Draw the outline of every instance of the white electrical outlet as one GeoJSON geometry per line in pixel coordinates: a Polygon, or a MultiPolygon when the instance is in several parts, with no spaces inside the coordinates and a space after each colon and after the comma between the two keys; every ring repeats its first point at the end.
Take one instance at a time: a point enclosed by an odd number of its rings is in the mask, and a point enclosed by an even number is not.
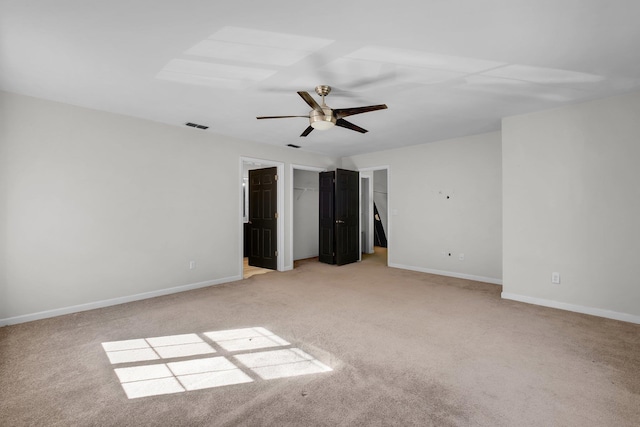
{"type": "Polygon", "coordinates": [[[196,262],[193,260],[192,259],[189,263],[189,269],[192,270],[196,268],[196,262]]]}
{"type": "Polygon", "coordinates": [[[560,284],[560,273],[558,272],[554,272],[552,273],[552,277],[551,279],[552,283],[556,284],[560,284]]]}

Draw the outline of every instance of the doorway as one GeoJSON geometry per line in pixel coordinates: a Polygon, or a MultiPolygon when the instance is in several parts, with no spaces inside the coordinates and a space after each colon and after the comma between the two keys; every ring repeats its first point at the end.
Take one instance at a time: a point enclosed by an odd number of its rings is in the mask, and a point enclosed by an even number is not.
{"type": "Polygon", "coordinates": [[[383,260],[384,264],[388,266],[388,259],[391,249],[392,217],[389,191],[390,175],[389,166],[374,167],[359,169],[360,173],[361,208],[362,222],[361,230],[362,236],[362,250],[363,258],[375,257],[378,261],[383,260]]]}
{"type": "Polygon", "coordinates": [[[290,212],[289,216],[290,244],[290,250],[292,262],[288,269],[295,268],[295,261],[318,257],[318,216],[319,194],[319,173],[327,170],[323,168],[291,164],[290,169],[290,200],[289,204],[290,212]]]}
{"type": "Polygon", "coordinates": [[[240,277],[246,278],[255,275],[275,270],[284,271],[284,195],[284,179],[284,163],[260,159],[240,157],[240,202],[239,206],[240,218],[239,225],[240,245],[239,267],[240,277]],[[268,269],[249,266],[248,260],[250,253],[251,235],[251,228],[249,222],[251,211],[249,188],[250,184],[249,175],[250,170],[266,169],[271,167],[275,169],[277,175],[273,176],[274,184],[271,189],[275,191],[275,197],[272,203],[276,205],[275,214],[275,231],[270,237],[273,241],[272,259],[268,269]]]}

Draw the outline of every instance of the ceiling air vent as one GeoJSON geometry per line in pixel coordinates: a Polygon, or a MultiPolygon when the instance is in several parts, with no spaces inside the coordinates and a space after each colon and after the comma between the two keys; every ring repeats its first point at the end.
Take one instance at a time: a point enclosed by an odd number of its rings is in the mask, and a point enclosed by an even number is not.
{"type": "Polygon", "coordinates": [[[191,127],[199,129],[201,129],[205,130],[209,128],[208,126],[200,125],[195,123],[189,122],[188,122],[184,125],[191,127]]]}
{"type": "Polygon", "coordinates": [[[293,144],[287,144],[287,146],[293,148],[297,148],[295,149],[301,148],[301,146],[293,144]]]}

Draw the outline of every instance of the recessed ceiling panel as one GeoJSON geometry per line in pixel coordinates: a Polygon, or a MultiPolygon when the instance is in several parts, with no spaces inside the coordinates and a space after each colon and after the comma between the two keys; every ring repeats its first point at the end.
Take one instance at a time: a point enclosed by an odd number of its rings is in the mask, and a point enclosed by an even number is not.
{"type": "Polygon", "coordinates": [[[237,66],[188,60],[173,59],[155,76],[159,79],[183,83],[227,88],[230,89],[243,89],[251,84],[269,77],[277,71],[267,69],[237,66]]]}
{"type": "Polygon", "coordinates": [[[403,66],[399,66],[397,69],[397,80],[423,84],[433,84],[451,81],[461,78],[469,74],[460,72],[444,70],[425,68],[403,66]]]}
{"type": "Polygon", "coordinates": [[[489,76],[520,80],[534,83],[545,84],[561,84],[584,83],[595,83],[605,80],[603,76],[565,70],[535,67],[520,65],[509,65],[485,72],[482,74],[489,76]]]}
{"type": "Polygon", "coordinates": [[[391,63],[403,66],[414,67],[429,68],[467,73],[475,73],[505,65],[504,63],[465,57],[451,56],[415,50],[398,49],[373,46],[367,46],[353,52],[346,56],[349,58],[380,62],[391,63]]]}
{"type": "Polygon", "coordinates": [[[468,75],[468,73],[438,69],[397,65],[389,63],[344,57],[335,60],[320,69],[332,76],[333,85],[352,91],[366,90],[372,87],[378,88],[382,86],[389,86],[393,87],[409,83],[413,83],[429,85],[455,80],[468,75]]]}
{"type": "Polygon", "coordinates": [[[250,44],[234,43],[208,39],[200,42],[185,52],[185,54],[194,55],[223,60],[239,61],[269,65],[288,66],[293,64],[308,56],[310,52],[296,49],[286,49],[250,44]]]}
{"type": "Polygon", "coordinates": [[[367,61],[345,57],[332,61],[322,68],[333,73],[360,78],[367,77],[374,77],[380,74],[383,63],[374,61],[367,61]]]}
{"type": "Polygon", "coordinates": [[[334,40],[274,32],[229,26],[226,26],[208,38],[209,39],[260,46],[283,48],[310,51],[315,51],[331,44],[334,40]]]}
{"type": "Polygon", "coordinates": [[[479,75],[470,76],[465,79],[466,83],[458,86],[460,89],[483,93],[486,95],[491,95],[497,100],[507,97],[515,97],[528,98],[532,100],[540,100],[552,102],[567,102],[579,100],[585,96],[584,92],[567,88],[553,88],[549,86],[518,80],[492,77],[479,75]]]}
{"type": "Polygon", "coordinates": [[[334,40],[289,34],[234,27],[224,27],[219,31],[187,50],[184,54],[201,56],[226,61],[236,61],[268,65],[289,66],[299,61],[315,51],[331,44],[334,40]]]}

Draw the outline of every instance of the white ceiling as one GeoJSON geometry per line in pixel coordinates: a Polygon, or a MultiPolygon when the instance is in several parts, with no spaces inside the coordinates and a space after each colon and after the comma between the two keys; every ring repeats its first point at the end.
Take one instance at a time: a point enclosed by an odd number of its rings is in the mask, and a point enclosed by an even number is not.
{"type": "Polygon", "coordinates": [[[500,129],[500,118],[640,89],[640,0],[434,0],[381,2],[354,0],[311,2],[307,1],[117,0],[0,0],[0,86],[3,90],[176,125],[192,122],[210,126],[207,131],[252,141],[277,145],[298,144],[305,150],[335,156],[344,156],[428,142],[500,129]],[[308,125],[306,118],[255,120],[258,115],[306,115],[310,109],[295,92],[303,89],[316,96],[312,89],[320,83],[336,87],[326,101],[333,109],[385,103],[390,109],[349,117],[350,121],[370,131],[362,134],[341,128],[311,133],[306,139],[298,136],[308,125]]]}

